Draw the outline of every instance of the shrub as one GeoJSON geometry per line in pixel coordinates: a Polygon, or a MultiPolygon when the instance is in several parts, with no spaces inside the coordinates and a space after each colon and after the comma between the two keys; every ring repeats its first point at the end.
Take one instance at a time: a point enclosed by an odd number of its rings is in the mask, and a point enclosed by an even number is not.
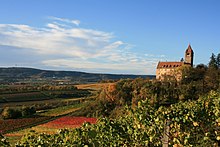
{"type": "Polygon", "coordinates": [[[30,116],[36,113],[36,111],[34,107],[27,107],[23,106],[21,110],[22,117],[30,116]]]}
{"type": "Polygon", "coordinates": [[[2,118],[5,119],[13,119],[21,117],[22,115],[21,111],[17,110],[19,109],[15,109],[8,107],[4,108],[4,109],[2,113],[2,118]]]}
{"type": "Polygon", "coordinates": [[[4,136],[0,134],[0,146],[5,147],[9,147],[11,145],[9,143],[4,136]]]}

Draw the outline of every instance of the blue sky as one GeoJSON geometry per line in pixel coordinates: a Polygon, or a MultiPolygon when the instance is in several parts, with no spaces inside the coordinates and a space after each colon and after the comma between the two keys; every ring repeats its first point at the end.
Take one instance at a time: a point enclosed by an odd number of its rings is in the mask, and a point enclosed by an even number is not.
{"type": "Polygon", "coordinates": [[[63,70],[71,70],[104,73],[141,74],[154,74],[158,61],[178,61],[184,56],[184,52],[190,42],[195,54],[195,64],[203,63],[207,64],[212,53],[216,54],[220,52],[220,1],[216,0],[141,0],[40,0],[0,0],[0,66],[19,66],[32,67],[44,69],[63,70]]]}

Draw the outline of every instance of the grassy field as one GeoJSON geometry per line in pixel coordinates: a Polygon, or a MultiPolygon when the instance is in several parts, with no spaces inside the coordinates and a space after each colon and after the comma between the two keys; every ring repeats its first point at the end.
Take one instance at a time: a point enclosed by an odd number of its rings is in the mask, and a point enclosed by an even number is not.
{"type": "Polygon", "coordinates": [[[52,109],[46,110],[48,111],[41,113],[37,113],[41,116],[47,116],[54,117],[62,115],[68,114],[75,111],[80,109],[82,106],[86,105],[86,101],[85,103],[81,103],[72,105],[65,106],[52,109]]]}
{"type": "Polygon", "coordinates": [[[94,84],[87,84],[77,85],[75,86],[79,89],[86,89],[97,90],[95,91],[100,90],[105,87],[112,84],[113,83],[96,83],[94,84]]]}

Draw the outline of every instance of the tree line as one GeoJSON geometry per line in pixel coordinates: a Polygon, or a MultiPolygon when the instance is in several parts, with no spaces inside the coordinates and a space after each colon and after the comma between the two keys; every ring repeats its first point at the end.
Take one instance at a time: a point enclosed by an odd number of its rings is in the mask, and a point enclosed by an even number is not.
{"type": "Polygon", "coordinates": [[[42,85],[26,85],[14,86],[10,86],[0,87],[0,92],[1,94],[14,93],[23,93],[27,92],[42,91],[60,91],[77,90],[77,87],[73,85],[63,85],[57,86],[46,84],[42,85]]]}

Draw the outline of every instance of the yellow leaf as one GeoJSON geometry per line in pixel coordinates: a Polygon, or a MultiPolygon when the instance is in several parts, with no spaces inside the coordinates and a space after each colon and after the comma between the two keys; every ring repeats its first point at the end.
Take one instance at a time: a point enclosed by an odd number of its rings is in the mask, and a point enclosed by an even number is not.
{"type": "Polygon", "coordinates": [[[196,122],[193,122],[193,126],[195,126],[195,127],[200,125],[196,122]]]}

